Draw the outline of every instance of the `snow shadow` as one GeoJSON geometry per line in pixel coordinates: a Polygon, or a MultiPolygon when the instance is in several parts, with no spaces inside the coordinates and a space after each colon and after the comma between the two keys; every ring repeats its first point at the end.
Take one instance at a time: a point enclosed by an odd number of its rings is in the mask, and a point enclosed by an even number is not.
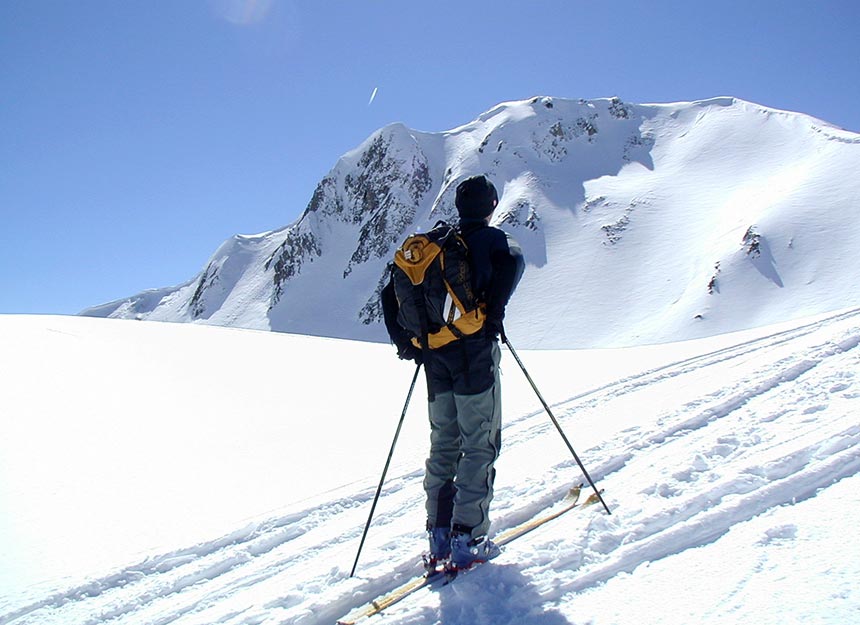
{"type": "Polygon", "coordinates": [[[440,589],[440,624],[445,625],[478,625],[486,622],[495,625],[572,625],[561,613],[554,609],[544,610],[543,606],[546,602],[537,589],[516,565],[503,565],[489,564],[463,575],[453,583],[440,589]]]}
{"type": "Polygon", "coordinates": [[[752,257],[752,264],[763,276],[781,288],[783,288],[784,284],[776,268],[775,260],[768,242],[766,238],[762,237],[757,241],[756,253],[752,257]]]}

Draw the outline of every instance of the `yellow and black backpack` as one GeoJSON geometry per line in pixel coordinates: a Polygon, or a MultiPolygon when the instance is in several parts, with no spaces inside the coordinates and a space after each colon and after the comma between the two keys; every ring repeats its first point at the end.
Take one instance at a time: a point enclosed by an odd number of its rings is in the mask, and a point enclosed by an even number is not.
{"type": "Polygon", "coordinates": [[[412,341],[419,348],[436,349],[465,336],[472,335],[482,329],[485,317],[483,306],[477,302],[472,285],[467,245],[455,228],[440,220],[429,232],[410,235],[395,253],[392,275],[395,294],[399,305],[397,322],[413,335],[412,341]]]}

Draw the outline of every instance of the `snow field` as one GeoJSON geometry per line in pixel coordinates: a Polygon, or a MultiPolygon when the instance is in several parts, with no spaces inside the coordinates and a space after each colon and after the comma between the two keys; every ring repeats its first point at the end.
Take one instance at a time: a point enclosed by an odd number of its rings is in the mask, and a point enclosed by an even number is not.
{"type": "MultiPolygon", "coordinates": [[[[852,623],[860,613],[860,554],[853,536],[859,496],[860,430],[856,417],[860,386],[860,309],[803,322],[705,341],[627,350],[519,353],[594,479],[605,490],[612,516],[593,506],[572,512],[509,545],[499,558],[441,590],[420,592],[372,620],[376,623],[535,623],[557,625],[568,623],[852,623]]],[[[348,575],[412,371],[383,350],[390,363],[374,355],[379,346],[289,337],[271,337],[294,356],[332,348],[344,358],[365,358],[379,368],[373,374],[400,376],[382,414],[365,417],[379,432],[366,444],[373,451],[321,478],[328,490],[289,499],[290,476],[309,472],[307,456],[284,457],[267,472],[242,460],[247,448],[229,464],[235,482],[278,481],[284,484],[283,505],[273,514],[247,500],[231,531],[205,539],[212,530],[199,529],[193,542],[195,515],[174,515],[176,549],[152,550],[117,567],[82,560],[76,584],[54,579],[44,571],[41,582],[15,593],[0,593],[1,624],[326,624],[418,573],[423,537],[423,388],[418,388],[355,578],[348,575]]],[[[582,476],[509,354],[503,354],[505,422],[493,513],[496,532],[552,506],[582,476]]],[[[184,326],[204,341],[181,339],[169,325],[165,328],[176,350],[208,344],[214,353],[245,337],[267,354],[265,334],[184,326]]],[[[82,339],[92,341],[110,327],[122,349],[125,327],[160,342],[158,324],[69,319],[82,339]]],[[[313,421],[300,434],[313,443],[331,421],[313,421]]],[[[299,388],[277,396],[312,411],[299,388]]],[[[261,417],[246,444],[280,431],[266,429],[261,417]]],[[[324,398],[332,410],[342,401],[331,393],[324,398]]],[[[367,403],[349,397],[355,411],[365,411],[367,403]]],[[[206,450],[187,450],[199,462],[206,450]]],[[[52,518],[63,519],[68,510],[57,508],[52,518]]]]}

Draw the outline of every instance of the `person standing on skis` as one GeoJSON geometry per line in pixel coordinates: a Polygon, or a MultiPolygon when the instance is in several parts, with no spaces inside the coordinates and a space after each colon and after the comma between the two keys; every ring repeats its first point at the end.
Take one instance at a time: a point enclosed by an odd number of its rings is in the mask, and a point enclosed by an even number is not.
{"type": "Polygon", "coordinates": [[[482,329],[432,350],[397,323],[399,304],[392,281],[381,292],[386,327],[400,357],[424,364],[428,385],[428,410],[431,429],[429,454],[425,464],[424,486],[426,494],[427,528],[430,546],[427,567],[432,570],[443,564],[454,571],[468,568],[477,562],[490,559],[498,553],[498,547],[487,537],[490,525],[489,510],[493,495],[494,467],[501,445],[501,393],[499,375],[500,348],[497,339],[505,340],[503,325],[506,307],[523,273],[524,259],[519,245],[503,231],[489,225],[499,200],[495,186],[484,176],[473,176],[461,182],[456,189],[455,204],[460,218],[456,230],[467,246],[472,289],[485,315],[482,329]]]}

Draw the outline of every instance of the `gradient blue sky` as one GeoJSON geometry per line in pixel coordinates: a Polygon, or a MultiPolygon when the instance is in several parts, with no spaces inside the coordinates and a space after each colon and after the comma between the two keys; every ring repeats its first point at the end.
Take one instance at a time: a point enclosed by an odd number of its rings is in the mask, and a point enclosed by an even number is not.
{"type": "Polygon", "coordinates": [[[225,238],[275,229],[293,222],[308,203],[315,186],[341,156],[381,126],[397,121],[423,131],[443,131],[468,122],[499,102],[543,95],[572,98],[618,97],[634,103],[683,101],[730,95],[772,107],[806,113],[854,131],[860,131],[860,6],[856,0],[589,1],[559,0],[509,2],[324,0],[1,0],[0,5],[0,313],[76,313],[85,307],[191,279],[225,238]]]}

